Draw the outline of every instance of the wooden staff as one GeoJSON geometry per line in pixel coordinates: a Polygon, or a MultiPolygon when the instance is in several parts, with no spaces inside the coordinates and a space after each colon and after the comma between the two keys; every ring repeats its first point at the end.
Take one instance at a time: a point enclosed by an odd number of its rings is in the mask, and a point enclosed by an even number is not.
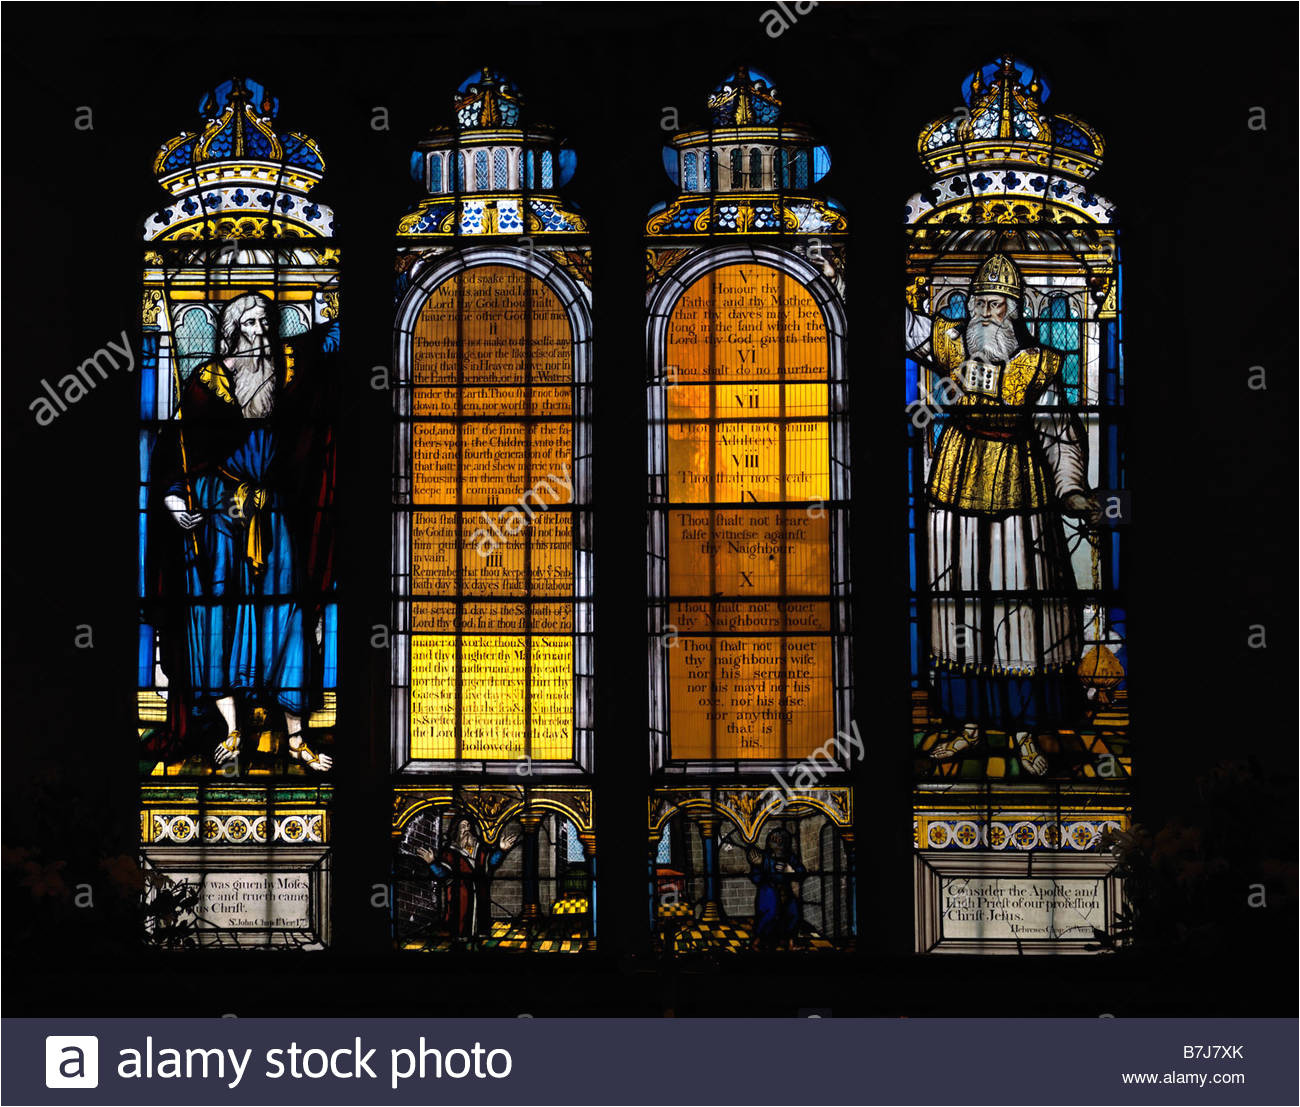
{"type": "MultiPolygon", "coordinates": [[[[192,513],[194,509],[194,496],[188,472],[182,420],[182,389],[179,371],[179,362],[174,348],[169,352],[172,360],[176,400],[175,416],[178,432],[180,463],[183,481],[183,489],[186,511],[192,513]]],[[[199,555],[196,528],[186,530],[191,551],[196,561],[199,555]]]]}

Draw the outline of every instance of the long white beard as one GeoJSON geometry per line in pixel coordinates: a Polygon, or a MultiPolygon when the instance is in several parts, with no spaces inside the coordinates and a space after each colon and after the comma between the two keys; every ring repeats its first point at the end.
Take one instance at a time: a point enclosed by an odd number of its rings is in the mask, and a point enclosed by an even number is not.
{"type": "Polygon", "coordinates": [[[264,354],[238,354],[226,357],[225,363],[232,372],[235,396],[245,418],[262,418],[268,416],[274,408],[276,385],[274,359],[264,354]]]}
{"type": "Polygon", "coordinates": [[[965,339],[967,355],[978,360],[990,362],[1008,362],[1019,346],[1013,323],[1009,318],[998,324],[985,324],[973,319],[967,324],[965,339]]]}

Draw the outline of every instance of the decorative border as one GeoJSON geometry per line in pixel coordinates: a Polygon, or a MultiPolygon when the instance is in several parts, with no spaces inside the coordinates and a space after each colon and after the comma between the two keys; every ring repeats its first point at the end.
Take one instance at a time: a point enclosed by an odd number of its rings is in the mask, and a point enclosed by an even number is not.
{"type": "Polygon", "coordinates": [[[328,841],[327,814],[323,811],[305,811],[274,816],[252,813],[199,813],[195,811],[164,811],[150,810],[141,813],[141,840],[142,844],[165,843],[187,844],[196,841],[208,846],[225,843],[236,845],[266,844],[268,840],[267,830],[268,820],[271,827],[270,842],[285,842],[293,845],[324,844],[328,841]]]}
{"type": "Polygon", "coordinates": [[[331,237],[334,233],[334,211],[329,205],[318,203],[306,195],[286,189],[279,173],[262,186],[245,182],[238,186],[199,188],[189,195],[178,197],[167,206],[149,217],[144,224],[143,239],[150,240],[175,238],[184,226],[191,223],[202,225],[205,220],[215,224],[222,220],[242,219],[251,215],[271,216],[277,225],[291,225],[300,229],[304,237],[331,237]]]}
{"type": "Polygon", "coordinates": [[[784,794],[774,787],[764,789],[736,786],[714,786],[716,787],[655,789],[649,798],[647,830],[656,837],[673,814],[679,811],[695,815],[711,812],[728,819],[734,823],[746,841],[755,841],[762,825],[770,815],[794,815],[820,811],[840,830],[847,830],[853,826],[853,790],[847,787],[829,787],[784,794]]]}
{"type": "MultiPolygon", "coordinates": [[[[973,198],[1004,199],[1040,208],[1067,209],[1087,224],[1109,224],[1116,214],[1115,205],[1083,183],[1073,181],[1047,170],[1036,172],[1026,166],[1002,170],[973,167],[937,180],[928,188],[911,196],[905,209],[906,223],[911,224],[931,222],[939,210],[955,204],[969,204],[973,198]]],[[[1015,223],[1030,221],[1018,219],[1015,223]]]]}
{"type": "Polygon", "coordinates": [[[1128,818],[1100,814],[1090,819],[1060,819],[1026,816],[990,820],[952,815],[918,815],[913,822],[915,849],[930,851],[965,851],[984,850],[1022,852],[1033,850],[1067,851],[1081,853],[1094,851],[1104,831],[1128,829],[1128,818]]]}
{"type": "Polygon", "coordinates": [[[439,811],[457,807],[477,819],[484,842],[495,843],[506,823],[526,812],[546,811],[558,814],[572,822],[580,835],[590,835],[594,832],[592,791],[588,788],[556,786],[523,787],[504,784],[450,784],[430,787],[398,786],[394,788],[391,833],[397,837],[414,816],[425,810],[439,811]]]}

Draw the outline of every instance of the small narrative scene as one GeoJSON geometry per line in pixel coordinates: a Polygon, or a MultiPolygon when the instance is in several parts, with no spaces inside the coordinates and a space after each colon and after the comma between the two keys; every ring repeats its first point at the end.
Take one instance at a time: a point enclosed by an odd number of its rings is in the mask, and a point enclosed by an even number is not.
{"type": "Polygon", "coordinates": [[[596,902],[590,792],[584,789],[498,786],[400,790],[393,822],[394,856],[392,909],[395,940],[399,949],[440,951],[492,949],[539,952],[575,953],[595,948],[596,902]]]}
{"type": "Polygon", "coordinates": [[[656,949],[669,956],[709,953],[852,950],[855,936],[851,796],[849,789],[820,789],[787,801],[773,789],[716,788],[693,790],[666,789],[655,793],[651,806],[650,848],[656,949]]]}

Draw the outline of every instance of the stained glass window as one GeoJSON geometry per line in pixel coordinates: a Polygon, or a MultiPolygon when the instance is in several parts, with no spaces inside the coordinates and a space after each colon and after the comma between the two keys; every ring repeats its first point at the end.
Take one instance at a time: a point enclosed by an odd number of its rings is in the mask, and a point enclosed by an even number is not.
{"type": "Polygon", "coordinates": [[[331,210],[308,195],[323,177],[324,159],[311,137],[281,128],[278,99],[256,82],[236,77],[202,97],[197,125],[162,144],[153,166],[169,202],[145,221],[140,418],[139,582],[142,617],[138,645],[142,853],[148,881],[146,916],[151,941],[166,947],[273,945],[318,948],[330,939],[329,819],[337,679],[337,600],[334,553],[336,376],[339,345],[338,257],[331,210]]]}
{"type": "Polygon", "coordinates": [[[542,187],[551,187],[555,140],[547,128],[518,126],[522,97],[506,78],[484,69],[455,92],[456,131],[435,131],[416,151],[424,159],[461,146],[478,167],[471,194],[428,197],[400,221],[398,236],[395,410],[397,418],[394,535],[393,738],[396,939],[401,947],[580,950],[595,941],[594,842],[588,774],[592,767],[593,581],[590,420],[591,359],[590,260],[583,217],[555,196],[539,197],[510,185],[508,165],[541,163],[542,187]],[[487,142],[499,173],[489,183],[487,142]],[[411,782],[438,776],[436,788],[411,782]]]}
{"type": "Polygon", "coordinates": [[[1104,835],[1130,824],[1126,606],[1120,576],[1122,539],[1127,516],[1119,240],[1112,205],[1093,190],[1091,179],[1101,166],[1104,140],[1082,120],[1048,112],[1049,85],[1032,66],[1009,55],[974,70],[963,85],[967,108],[926,126],[917,147],[935,183],[908,202],[906,314],[911,568],[911,645],[915,763],[914,819],[919,951],[1018,952],[1081,951],[1097,930],[1113,930],[1118,884],[1101,843],[1104,835]]]}
{"type": "Polygon", "coordinates": [[[830,200],[788,197],[762,170],[762,146],[751,146],[747,180],[741,137],[781,150],[808,137],[803,127],[778,122],[781,104],[769,79],[742,68],[713,90],[710,129],[676,135],[674,147],[712,160],[721,148],[732,170],[709,196],[686,190],[649,219],[648,283],[650,511],[649,515],[651,759],[656,781],[651,803],[652,892],[658,943],[668,953],[699,949],[836,949],[852,939],[851,789],[844,785],[852,735],[847,597],[847,518],[849,491],[843,280],[845,217],[830,200]],[[689,774],[690,785],[666,783],[676,774],[689,774]],[[664,833],[673,843],[665,863],[664,833]]]}

